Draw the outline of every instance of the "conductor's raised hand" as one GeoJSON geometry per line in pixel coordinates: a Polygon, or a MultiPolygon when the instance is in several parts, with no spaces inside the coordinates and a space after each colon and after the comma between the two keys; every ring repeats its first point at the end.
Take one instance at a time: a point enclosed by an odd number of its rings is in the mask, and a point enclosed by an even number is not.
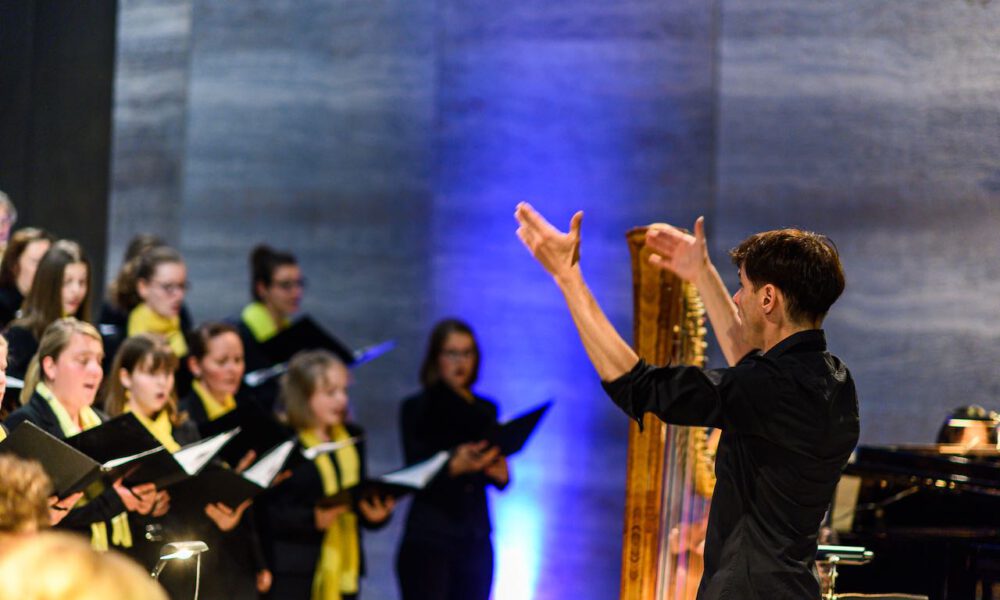
{"type": "Polygon", "coordinates": [[[568,233],[561,232],[552,225],[528,203],[522,202],[516,206],[515,217],[519,224],[517,235],[539,263],[555,278],[565,277],[576,269],[580,259],[580,234],[583,212],[578,210],[571,219],[568,233]]]}
{"type": "Polygon", "coordinates": [[[705,272],[710,264],[704,230],[704,217],[699,217],[694,224],[694,236],[668,224],[658,223],[649,226],[646,235],[646,241],[653,253],[648,261],[653,265],[671,271],[682,279],[694,282],[705,272]]]}

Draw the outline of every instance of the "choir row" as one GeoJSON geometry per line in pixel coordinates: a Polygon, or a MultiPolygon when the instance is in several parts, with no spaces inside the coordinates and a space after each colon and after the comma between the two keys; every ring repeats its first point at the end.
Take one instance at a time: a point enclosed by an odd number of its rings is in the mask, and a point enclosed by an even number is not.
{"type": "MultiPolygon", "coordinates": [[[[347,504],[326,501],[366,479],[365,446],[361,429],[349,420],[347,387],[350,379],[344,357],[303,343],[289,363],[277,365],[284,375],[245,386],[245,373],[267,371],[276,361],[267,344],[294,325],[306,283],[295,256],[260,245],[251,253],[251,301],[237,318],[194,326],[183,302],[188,284],[183,256],[154,236],[136,236],[101,308],[98,328],[91,324],[90,265],[79,244],[30,227],[13,233],[0,266],[0,316],[6,323],[2,365],[10,381],[2,410],[7,433],[26,420],[59,438],[68,438],[122,413],[132,413],[169,452],[199,439],[201,427],[247,404],[291,427],[301,448],[360,436],[361,441],[291,467],[252,502],[232,506],[216,503],[192,507],[181,494],[147,484],[125,486],[123,482],[64,498],[50,498],[42,523],[87,534],[96,549],[118,548],[149,568],[163,542],[201,538],[214,550],[204,555],[200,585],[203,598],[356,598],[364,568],[361,530],[382,526],[392,515],[395,501],[389,496],[356,498],[347,504]]],[[[451,452],[447,467],[412,503],[396,566],[404,598],[489,598],[493,562],[486,486],[505,487],[509,479],[506,460],[482,439],[498,418],[496,404],[473,393],[480,354],[471,327],[457,320],[446,320],[433,329],[421,373],[422,390],[402,403],[401,424],[406,463],[413,464],[444,450],[451,452]]],[[[189,597],[193,584],[191,572],[173,567],[161,579],[173,598],[189,597]]],[[[257,457],[251,452],[229,468],[240,470],[252,464],[257,457]]]]}

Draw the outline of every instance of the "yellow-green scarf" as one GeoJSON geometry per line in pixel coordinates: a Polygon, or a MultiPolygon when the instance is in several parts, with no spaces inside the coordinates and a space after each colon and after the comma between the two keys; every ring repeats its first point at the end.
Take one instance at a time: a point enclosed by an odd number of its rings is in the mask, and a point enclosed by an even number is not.
{"type": "Polygon", "coordinates": [[[142,425],[171,453],[177,452],[181,447],[172,436],[173,426],[166,410],[161,410],[155,419],[150,419],[138,411],[133,411],[130,405],[126,405],[123,412],[132,412],[142,425]]]}
{"type": "Polygon", "coordinates": [[[245,307],[241,314],[241,318],[258,342],[263,342],[273,337],[282,330],[286,328],[290,325],[290,321],[286,319],[276,322],[270,312],[264,304],[260,302],[252,302],[245,307]]]}
{"type": "MultiPolygon", "coordinates": [[[[88,406],[81,409],[79,416],[82,428],[76,425],[66,410],[58,401],[48,386],[43,382],[39,382],[36,386],[35,390],[46,402],[55,415],[64,436],[70,437],[88,429],[99,426],[102,422],[100,418],[92,408],[88,406]]],[[[123,512],[111,518],[112,528],[112,536],[111,541],[114,545],[128,548],[132,546],[132,537],[128,522],[127,513],[123,512]]],[[[109,546],[106,522],[91,523],[92,538],[91,543],[93,548],[98,551],[107,551],[109,546]]],[[[84,496],[75,506],[82,506],[96,495],[96,490],[89,487],[84,496]]]]}
{"type": "Polygon", "coordinates": [[[236,402],[233,395],[228,395],[221,401],[217,400],[199,381],[195,380],[192,383],[192,388],[200,399],[206,413],[208,420],[212,421],[224,415],[236,408],[236,402]]]}
{"type": "Polygon", "coordinates": [[[128,337],[141,333],[155,333],[164,336],[176,356],[183,357],[188,354],[188,348],[181,328],[179,315],[171,318],[163,317],[155,312],[145,303],[141,303],[129,313],[127,329],[128,337]]]}
{"type": "MultiPolygon", "coordinates": [[[[340,600],[343,594],[357,594],[360,573],[360,550],[358,542],[358,516],[352,511],[348,510],[337,517],[325,533],[320,556],[313,582],[312,600],[340,600]]],[[[314,461],[322,481],[324,494],[329,496],[360,483],[360,459],[356,446],[351,445],[334,451],[341,477],[338,482],[330,454],[321,454],[314,461]]],[[[301,430],[298,437],[306,448],[319,444],[320,440],[313,431],[301,430]]],[[[336,441],[347,440],[350,436],[344,425],[336,425],[331,430],[330,440],[336,441]]]]}

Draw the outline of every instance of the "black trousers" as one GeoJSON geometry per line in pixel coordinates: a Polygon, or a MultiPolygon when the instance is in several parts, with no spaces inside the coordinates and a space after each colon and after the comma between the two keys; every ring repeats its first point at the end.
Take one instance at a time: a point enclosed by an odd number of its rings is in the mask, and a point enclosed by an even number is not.
{"type": "Polygon", "coordinates": [[[400,548],[397,560],[397,573],[403,600],[488,600],[492,584],[494,555],[490,538],[444,544],[440,542],[430,543],[405,539],[400,548]]]}

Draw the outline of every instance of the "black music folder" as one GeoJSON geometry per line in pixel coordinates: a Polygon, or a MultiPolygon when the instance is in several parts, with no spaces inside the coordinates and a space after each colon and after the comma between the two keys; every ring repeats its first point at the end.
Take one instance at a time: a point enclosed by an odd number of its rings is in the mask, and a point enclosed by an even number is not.
{"type": "Polygon", "coordinates": [[[553,400],[548,400],[542,404],[522,414],[499,425],[490,432],[486,438],[489,444],[499,446],[502,456],[510,456],[520,451],[533,433],[542,418],[553,404],[553,400]]]}
{"type": "Polygon", "coordinates": [[[374,496],[385,496],[400,497],[423,489],[440,473],[447,463],[451,455],[445,451],[441,451],[430,458],[419,463],[366,480],[357,485],[322,499],[319,503],[322,506],[334,506],[353,502],[357,500],[374,496]]]}
{"type": "Polygon", "coordinates": [[[354,350],[325,330],[309,316],[304,316],[296,321],[290,326],[262,344],[262,350],[271,362],[273,366],[256,370],[245,375],[244,382],[253,389],[287,371],[287,363],[299,351],[321,349],[330,351],[349,367],[355,367],[373,360],[394,348],[396,343],[392,340],[354,350]]]}
{"type": "Polygon", "coordinates": [[[157,488],[164,488],[194,476],[201,472],[229,441],[239,432],[238,428],[185,446],[173,453],[165,452],[154,458],[145,462],[133,473],[126,478],[126,485],[135,485],[143,483],[154,483],[157,488]]]}
{"type": "Polygon", "coordinates": [[[215,463],[209,464],[201,473],[182,482],[171,488],[173,496],[200,508],[206,504],[219,502],[233,509],[244,501],[253,498],[269,487],[288,460],[296,445],[294,440],[286,440],[266,453],[249,468],[240,474],[228,467],[215,463]]]}
{"type": "Polygon", "coordinates": [[[238,428],[240,432],[222,449],[219,456],[231,466],[237,466],[248,451],[253,450],[259,459],[264,452],[295,436],[295,431],[283,424],[278,422],[274,415],[267,412],[251,401],[238,402],[236,408],[216,419],[199,425],[199,432],[202,437],[209,437],[238,428]]]}
{"type": "Polygon", "coordinates": [[[303,316],[270,339],[263,343],[262,348],[269,359],[276,363],[288,362],[298,351],[321,349],[330,351],[348,365],[352,364],[354,360],[354,353],[348,346],[322,328],[310,316],[303,316]]]}
{"type": "Polygon", "coordinates": [[[120,457],[139,453],[160,446],[159,442],[132,413],[124,413],[102,423],[102,425],[83,431],[66,439],[66,443],[100,463],[120,457]]]}
{"type": "Polygon", "coordinates": [[[61,498],[85,489],[92,483],[100,479],[109,483],[141,467],[144,463],[155,459],[159,455],[165,454],[163,447],[159,446],[129,456],[119,457],[101,463],[54,436],[42,430],[32,423],[25,421],[18,426],[10,436],[0,443],[0,453],[10,453],[25,459],[35,460],[40,463],[52,482],[55,495],[61,498]]]}

